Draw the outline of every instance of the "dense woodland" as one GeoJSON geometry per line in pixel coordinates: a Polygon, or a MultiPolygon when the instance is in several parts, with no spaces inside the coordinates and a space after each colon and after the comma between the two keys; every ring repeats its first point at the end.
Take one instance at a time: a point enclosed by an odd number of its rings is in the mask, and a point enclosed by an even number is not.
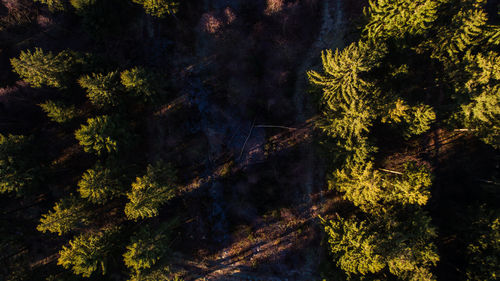
{"type": "Polygon", "coordinates": [[[499,280],[500,271],[500,4],[495,0],[36,0],[0,0],[0,280],[395,280],[499,280]]]}

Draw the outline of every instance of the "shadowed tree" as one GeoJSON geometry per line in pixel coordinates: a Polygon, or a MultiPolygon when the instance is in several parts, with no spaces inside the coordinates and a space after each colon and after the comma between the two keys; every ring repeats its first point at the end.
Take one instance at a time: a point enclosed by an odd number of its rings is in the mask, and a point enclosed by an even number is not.
{"type": "Polygon", "coordinates": [[[69,242],[69,246],[63,246],[61,251],[59,253],[58,264],[67,269],[71,269],[76,274],[85,277],[90,277],[92,274],[100,269],[103,276],[106,272],[108,255],[113,247],[113,238],[119,230],[115,228],[109,228],[96,233],[91,233],[91,232],[79,235],[69,242]]]}
{"type": "Polygon", "coordinates": [[[59,123],[65,123],[71,121],[78,116],[79,112],[74,105],[66,105],[62,102],[52,101],[50,100],[40,104],[39,105],[42,109],[52,121],[59,123]]]}
{"type": "Polygon", "coordinates": [[[123,71],[121,74],[121,82],[124,87],[134,96],[139,98],[146,102],[152,101],[156,97],[158,97],[164,90],[165,83],[162,83],[160,77],[151,71],[138,67],[136,67],[129,70],[123,71]]]}
{"type": "Polygon", "coordinates": [[[12,58],[11,62],[13,69],[24,81],[29,83],[34,87],[49,86],[51,87],[62,88],[66,87],[70,82],[77,63],[76,53],[66,50],[55,55],[51,52],[45,52],[39,48],[35,48],[34,51],[29,50],[21,52],[19,58],[12,58]]]}
{"type": "Polygon", "coordinates": [[[80,199],[72,195],[70,197],[61,199],[60,201],[56,203],[52,210],[45,214],[43,214],[39,224],[36,229],[41,232],[49,232],[58,233],[58,235],[62,235],[81,227],[86,226],[89,222],[89,215],[84,202],[80,199]]]}
{"type": "Polygon", "coordinates": [[[125,207],[125,213],[128,218],[136,220],[140,218],[147,218],[157,216],[159,213],[159,208],[175,196],[176,188],[175,182],[176,178],[175,171],[171,166],[160,161],[152,165],[148,165],[146,174],[142,177],[137,177],[135,182],[132,185],[132,189],[127,195],[129,201],[125,207]]]}
{"type": "Polygon", "coordinates": [[[131,137],[124,124],[116,117],[112,117],[105,115],[87,119],[87,125],[83,125],[75,132],[75,136],[86,152],[96,153],[97,155],[101,155],[105,153],[113,153],[119,151],[120,146],[126,145],[130,138],[131,137]]]}
{"type": "Polygon", "coordinates": [[[146,12],[151,15],[157,17],[163,17],[166,15],[173,15],[177,13],[178,12],[179,2],[175,0],[131,0],[135,3],[142,5],[146,12]]]}

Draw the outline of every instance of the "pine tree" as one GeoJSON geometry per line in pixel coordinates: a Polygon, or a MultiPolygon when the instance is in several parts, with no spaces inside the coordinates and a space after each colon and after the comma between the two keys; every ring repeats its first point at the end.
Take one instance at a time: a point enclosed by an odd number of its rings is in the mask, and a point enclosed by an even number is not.
{"type": "Polygon", "coordinates": [[[34,157],[35,151],[33,151],[33,146],[31,138],[19,135],[11,135],[5,136],[0,133],[0,193],[13,193],[19,196],[23,195],[29,187],[33,186],[38,178],[39,168],[34,157]]]}
{"type": "Polygon", "coordinates": [[[19,74],[24,81],[29,83],[34,87],[48,86],[52,87],[61,88],[67,86],[70,81],[72,73],[78,61],[75,53],[68,51],[63,51],[55,55],[51,52],[45,52],[39,48],[35,48],[34,51],[29,50],[21,52],[19,58],[11,58],[11,64],[15,73],[19,74]]]}
{"type": "Polygon", "coordinates": [[[407,221],[395,221],[393,213],[370,222],[353,219],[345,219],[338,217],[334,220],[327,221],[323,220],[331,251],[337,258],[337,264],[349,277],[369,275],[386,271],[403,280],[434,280],[429,268],[435,265],[439,259],[435,247],[431,241],[436,235],[435,230],[430,225],[430,218],[419,210],[410,212],[409,217],[399,218],[407,221]]]}
{"type": "Polygon", "coordinates": [[[113,246],[113,238],[116,234],[118,230],[115,228],[111,228],[95,233],[91,233],[91,232],[79,235],[69,242],[69,246],[63,246],[61,251],[59,253],[58,264],[67,269],[71,269],[76,274],[85,277],[90,277],[95,271],[101,270],[102,275],[106,274],[107,262],[107,257],[113,246]]]}
{"type": "Polygon", "coordinates": [[[145,218],[157,216],[159,213],[159,208],[175,196],[176,189],[175,182],[174,184],[176,178],[174,169],[169,165],[167,165],[160,161],[152,165],[148,165],[146,174],[142,177],[137,177],[135,182],[132,185],[132,190],[127,195],[129,201],[125,207],[125,213],[128,218],[136,220],[140,218],[145,218]]]}
{"type": "Polygon", "coordinates": [[[89,169],[83,174],[81,179],[78,183],[79,188],[78,190],[82,198],[86,198],[89,202],[97,204],[105,204],[109,200],[119,195],[120,193],[120,184],[116,177],[110,169],[106,168],[99,164],[97,164],[91,169],[89,169]]]}
{"type": "Polygon", "coordinates": [[[119,151],[120,146],[126,145],[130,137],[130,135],[122,122],[116,117],[112,117],[105,115],[87,119],[87,125],[82,125],[80,129],[75,132],[75,136],[86,152],[96,153],[97,155],[101,155],[105,153],[113,153],[119,151]]]}
{"type": "Polygon", "coordinates": [[[141,227],[132,237],[130,243],[126,248],[128,249],[123,256],[124,260],[126,266],[132,269],[134,275],[140,276],[143,270],[152,268],[169,250],[170,238],[170,231],[171,225],[167,224],[161,224],[163,225],[152,227],[151,226],[141,227]]]}
{"type": "Polygon", "coordinates": [[[131,0],[135,3],[142,5],[148,14],[152,15],[156,17],[163,17],[168,14],[169,15],[173,15],[177,13],[178,11],[179,6],[179,2],[175,0],[131,0]]]}
{"type": "Polygon", "coordinates": [[[34,0],[35,2],[39,2],[48,6],[50,10],[64,10],[64,4],[62,0],[34,0]]]}
{"type": "Polygon", "coordinates": [[[87,96],[94,106],[101,108],[118,105],[122,96],[122,90],[120,86],[119,76],[119,72],[111,72],[105,75],[101,74],[97,74],[93,73],[91,76],[87,75],[84,76],[79,79],[78,82],[82,88],[86,89],[87,92],[87,96]]]}
{"type": "Polygon", "coordinates": [[[152,72],[147,70],[143,68],[136,67],[129,70],[127,70],[121,73],[121,83],[132,95],[140,98],[146,102],[150,101],[161,93],[163,89],[162,84],[159,77],[152,72]]]}
{"type": "Polygon", "coordinates": [[[406,0],[370,0],[368,8],[364,10],[365,15],[368,19],[368,23],[365,26],[363,32],[366,39],[379,42],[388,38],[402,38],[407,35],[421,35],[426,32],[430,25],[437,19],[440,1],[438,0],[418,0],[414,1],[406,0]]]}
{"type": "Polygon", "coordinates": [[[61,102],[55,102],[50,100],[38,105],[42,108],[42,109],[52,121],[59,123],[66,123],[71,121],[79,115],[78,111],[75,106],[72,105],[68,106],[61,102]]]}
{"type": "Polygon", "coordinates": [[[83,202],[78,198],[72,195],[70,197],[61,199],[60,201],[56,203],[52,210],[45,214],[43,214],[39,224],[36,229],[41,232],[49,232],[58,233],[58,235],[62,235],[79,228],[86,226],[89,222],[89,215],[83,202]]]}

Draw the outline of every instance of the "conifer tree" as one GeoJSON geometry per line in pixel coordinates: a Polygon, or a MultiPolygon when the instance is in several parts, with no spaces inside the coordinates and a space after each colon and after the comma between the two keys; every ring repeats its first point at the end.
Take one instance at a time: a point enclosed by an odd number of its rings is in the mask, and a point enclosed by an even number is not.
{"type": "Polygon", "coordinates": [[[147,102],[158,96],[162,91],[162,84],[159,77],[152,72],[140,67],[136,67],[129,70],[123,71],[121,74],[121,82],[124,87],[134,96],[141,98],[143,101],[147,102]]]}
{"type": "Polygon", "coordinates": [[[338,258],[337,265],[350,277],[364,277],[371,274],[387,272],[403,280],[434,280],[429,268],[436,264],[439,259],[434,245],[431,241],[436,235],[434,228],[430,226],[430,218],[420,211],[411,210],[406,217],[399,217],[392,214],[377,218],[373,221],[359,221],[355,219],[345,219],[338,217],[334,220],[323,221],[332,253],[338,258]]]}
{"type": "Polygon", "coordinates": [[[116,117],[111,117],[107,115],[87,119],[87,125],[83,125],[75,132],[75,136],[86,152],[96,153],[97,155],[101,155],[105,153],[113,153],[118,151],[121,145],[125,145],[129,141],[130,136],[124,124],[116,117]]]}
{"type": "Polygon", "coordinates": [[[50,10],[64,10],[64,4],[62,0],[34,0],[35,2],[39,2],[48,6],[50,10]]]}
{"type": "Polygon", "coordinates": [[[61,102],[57,102],[49,100],[39,105],[42,109],[52,121],[59,123],[65,123],[71,121],[78,116],[78,111],[75,106],[71,105],[68,106],[61,102]]]}
{"type": "Polygon", "coordinates": [[[87,212],[85,204],[78,198],[72,195],[70,197],[61,199],[60,201],[56,203],[52,210],[45,214],[43,214],[39,224],[36,229],[41,232],[49,232],[58,233],[58,235],[62,235],[81,227],[86,226],[89,222],[89,215],[87,212]]]}
{"type": "Polygon", "coordinates": [[[123,98],[121,94],[122,90],[120,86],[119,76],[119,72],[111,72],[105,75],[101,74],[97,74],[93,73],[91,76],[87,75],[84,76],[79,79],[78,82],[82,88],[86,89],[88,98],[96,107],[101,108],[112,106],[116,106],[121,101],[119,100],[123,98]]]}
{"type": "Polygon", "coordinates": [[[21,52],[19,58],[12,58],[11,63],[14,72],[16,72],[24,81],[29,83],[34,87],[48,86],[52,87],[61,88],[66,87],[70,81],[71,76],[78,61],[75,53],[66,50],[55,55],[51,52],[45,52],[39,48],[35,48],[33,51],[29,50],[21,52]]]}
{"type": "Polygon", "coordinates": [[[176,177],[174,169],[169,165],[164,164],[164,163],[160,161],[152,165],[148,165],[146,174],[142,177],[137,177],[135,182],[132,185],[132,190],[127,195],[129,201],[125,207],[125,213],[128,218],[136,220],[140,218],[147,218],[157,216],[159,213],[159,208],[175,196],[176,189],[175,182],[176,177]]]}
{"type": "Polygon", "coordinates": [[[30,138],[19,135],[11,135],[5,136],[0,133],[0,193],[13,193],[19,196],[23,195],[27,190],[31,186],[36,182],[38,175],[39,169],[35,158],[33,157],[35,153],[32,148],[32,142],[30,138]]]}
{"type": "Polygon", "coordinates": [[[167,224],[162,224],[162,225],[155,227],[148,226],[142,227],[132,236],[130,243],[126,248],[128,249],[123,256],[124,260],[126,266],[132,269],[134,275],[140,276],[143,270],[149,269],[159,261],[169,250],[170,238],[170,231],[171,225],[167,224]]]}
{"type": "Polygon", "coordinates": [[[142,5],[144,9],[145,9],[147,13],[156,17],[163,17],[168,14],[169,15],[177,14],[179,6],[179,2],[175,0],[131,0],[135,3],[142,5]]]}
{"type": "Polygon", "coordinates": [[[85,277],[89,277],[96,271],[100,270],[103,276],[106,272],[108,255],[113,247],[113,238],[116,234],[118,230],[115,228],[109,228],[96,233],[91,233],[91,232],[79,235],[69,242],[69,246],[63,246],[61,251],[59,253],[58,264],[67,269],[71,269],[76,274],[85,277]]]}
{"type": "Polygon", "coordinates": [[[82,198],[86,198],[89,202],[97,204],[105,204],[107,201],[120,194],[120,184],[116,177],[110,169],[106,168],[99,164],[97,164],[91,169],[89,169],[83,174],[81,179],[78,183],[79,188],[78,190],[82,198]]]}

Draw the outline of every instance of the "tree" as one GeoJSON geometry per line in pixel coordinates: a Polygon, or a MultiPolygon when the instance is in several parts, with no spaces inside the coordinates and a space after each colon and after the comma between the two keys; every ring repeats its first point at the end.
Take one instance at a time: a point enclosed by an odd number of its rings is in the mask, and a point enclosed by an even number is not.
{"type": "Polygon", "coordinates": [[[39,2],[48,6],[50,10],[64,10],[64,4],[62,0],[34,0],[35,2],[39,2]]]}
{"type": "Polygon", "coordinates": [[[89,202],[97,204],[105,204],[107,201],[120,194],[120,184],[116,177],[113,173],[111,169],[106,168],[99,164],[97,164],[91,169],[89,169],[83,174],[81,179],[78,183],[79,188],[78,190],[82,198],[86,198],[89,202]]]}
{"type": "Polygon", "coordinates": [[[142,5],[148,14],[150,14],[156,17],[163,17],[168,14],[169,15],[173,15],[177,13],[178,11],[179,6],[179,2],[178,2],[174,0],[131,0],[135,3],[142,5]]]}
{"type": "Polygon", "coordinates": [[[374,56],[367,56],[367,45],[360,43],[359,44],[353,43],[342,51],[336,50],[334,54],[330,49],[322,53],[323,70],[324,74],[313,71],[307,73],[311,83],[322,87],[323,94],[321,99],[324,106],[323,113],[324,117],[320,127],[327,133],[332,136],[340,139],[344,146],[349,147],[355,146],[365,138],[370,126],[376,117],[376,113],[372,102],[378,95],[378,90],[374,88],[372,83],[368,81],[363,77],[374,65],[374,56]]]}
{"type": "Polygon", "coordinates": [[[39,169],[38,165],[33,158],[34,154],[32,140],[31,138],[19,135],[11,135],[5,136],[0,133],[0,193],[14,193],[18,196],[23,195],[29,187],[36,183],[38,177],[39,169]]]}
{"type": "Polygon", "coordinates": [[[72,195],[70,197],[62,199],[54,205],[53,211],[49,211],[47,214],[43,214],[40,223],[37,227],[37,230],[41,232],[49,232],[58,233],[58,235],[62,235],[81,227],[86,226],[89,222],[89,215],[86,209],[86,207],[80,199],[72,195]]]}
{"type": "Polygon", "coordinates": [[[69,242],[69,247],[63,246],[61,251],[59,253],[58,264],[67,269],[71,269],[76,274],[85,277],[90,277],[95,272],[100,269],[103,276],[106,272],[107,264],[107,256],[112,249],[113,238],[116,234],[118,230],[115,228],[109,228],[96,233],[87,233],[79,235],[69,242]]]}
{"type": "Polygon", "coordinates": [[[430,218],[424,213],[417,209],[402,213],[406,215],[392,214],[377,218],[373,221],[359,221],[355,219],[345,219],[338,217],[334,220],[327,221],[322,219],[327,235],[331,251],[337,259],[337,264],[350,278],[354,276],[365,276],[371,274],[387,272],[403,280],[434,280],[429,268],[436,264],[439,259],[434,245],[431,241],[436,235],[434,228],[430,226],[430,218]]]}
{"type": "Polygon", "coordinates": [[[42,109],[52,121],[59,123],[66,123],[71,121],[79,115],[78,111],[75,106],[72,105],[68,106],[61,102],[55,102],[50,100],[38,105],[42,108],[42,109]]]}
{"type": "Polygon", "coordinates": [[[35,48],[34,51],[29,50],[25,51],[21,51],[19,58],[12,58],[11,63],[14,72],[20,75],[23,80],[29,83],[34,87],[49,86],[51,87],[62,88],[67,86],[71,79],[72,71],[73,73],[78,62],[76,53],[66,50],[55,55],[51,52],[45,52],[39,48],[35,48]]]}
{"type": "Polygon", "coordinates": [[[365,212],[376,214],[380,214],[385,212],[393,206],[398,205],[402,206],[407,205],[418,205],[422,206],[426,204],[430,196],[431,176],[429,171],[423,166],[418,166],[413,162],[405,163],[402,174],[382,173],[374,169],[372,162],[361,162],[350,159],[348,159],[342,168],[335,171],[329,182],[329,187],[334,188],[344,193],[344,198],[348,200],[365,212]]]}
{"type": "Polygon", "coordinates": [[[130,245],[126,246],[127,250],[123,256],[124,260],[126,266],[132,269],[133,273],[137,276],[141,275],[142,271],[146,269],[150,269],[154,265],[169,251],[171,224],[163,224],[158,227],[156,225],[154,228],[150,226],[142,227],[131,237],[130,245]]]}
{"type": "Polygon", "coordinates": [[[467,256],[468,262],[466,270],[466,276],[467,280],[497,280],[500,275],[500,216],[498,210],[486,210],[484,205],[480,207],[479,212],[476,210],[473,215],[477,217],[469,226],[467,233],[469,237],[469,243],[467,246],[467,256]]]}
{"type": "Polygon", "coordinates": [[[75,136],[86,152],[96,153],[97,155],[101,155],[105,153],[111,153],[119,151],[121,145],[125,145],[130,137],[130,135],[127,131],[124,124],[116,117],[111,117],[107,115],[87,119],[87,125],[82,125],[80,129],[75,132],[75,136]]]}
{"type": "Polygon", "coordinates": [[[175,172],[171,166],[160,161],[152,165],[148,165],[146,174],[142,177],[137,177],[135,182],[132,185],[132,190],[127,195],[129,201],[125,207],[125,213],[128,218],[136,220],[139,218],[145,218],[157,216],[159,213],[159,208],[175,196],[176,188],[174,183],[176,179],[175,172]]]}
{"type": "Polygon", "coordinates": [[[161,82],[159,77],[152,72],[142,68],[135,67],[129,70],[127,70],[121,73],[121,82],[124,87],[135,96],[140,98],[144,101],[147,102],[158,96],[162,91],[164,86],[161,82]]]}
{"type": "Polygon", "coordinates": [[[97,74],[93,73],[91,76],[87,75],[81,77],[78,82],[82,88],[86,89],[87,93],[87,96],[94,106],[101,108],[118,105],[120,101],[123,97],[121,95],[122,90],[121,90],[118,72],[111,72],[105,75],[101,74],[97,74]]]}

